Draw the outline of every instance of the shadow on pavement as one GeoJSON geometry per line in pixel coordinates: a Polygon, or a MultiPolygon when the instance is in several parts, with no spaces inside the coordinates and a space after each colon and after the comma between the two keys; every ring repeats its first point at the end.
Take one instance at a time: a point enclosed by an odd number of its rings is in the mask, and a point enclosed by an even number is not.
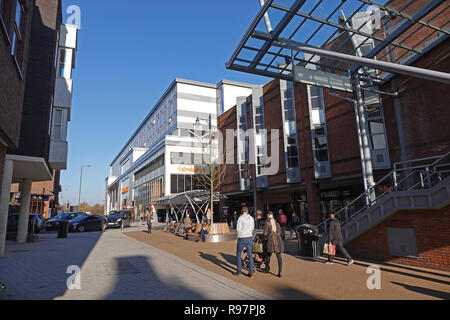
{"type": "Polygon", "coordinates": [[[200,257],[220,267],[226,271],[230,273],[236,272],[236,267],[235,262],[236,264],[236,259],[234,256],[234,262],[227,261],[225,262],[216,257],[216,256],[202,252],[199,252],[200,257]]]}
{"type": "Polygon", "coordinates": [[[87,233],[70,233],[67,239],[58,239],[56,233],[47,233],[41,234],[39,242],[33,243],[18,244],[14,242],[7,242],[6,251],[6,256],[0,259],[0,281],[4,283],[6,287],[0,300],[51,300],[64,295],[67,289],[67,280],[73,273],[67,273],[70,266],[76,266],[81,268],[97,243],[102,236],[102,232],[89,232],[87,233]]]}
{"type": "Polygon", "coordinates": [[[165,280],[161,279],[154,271],[149,262],[150,258],[143,256],[131,256],[133,257],[119,258],[105,267],[106,271],[109,275],[116,276],[117,280],[113,290],[101,300],[203,300],[207,298],[177,283],[177,278],[165,280]]]}
{"type": "MultiPolygon", "coordinates": [[[[278,282],[281,280],[272,273],[266,276],[265,281],[270,281],[266,283],[271,286],[270,287],[272,292],[271,296],[273,296],[280,300],[316,300],[318,299],[312,296],[293,287],[282,284],[274,284],[274,282],[278,282]]],[[[207,254],[203,252],[199,252],[200,257],[220,267],[231,274],[236,271],[236,256],[230,255],[231,254],[220,253],[222,259],[210,254],[207,254]]],[[[258,290],[258,286],[251,288],[258,290]]],[[[261,286],[265,286],[262,283],[261,286]]],[[[259,281],[255,279],[254,281],[259,281]]]]}
{"type": "MultiPolygon", "coordinates": [[[[363,266],[364,267],[368,267],[375,264],[379,266],[380,266],[382,272],[387,272],[405,276],[419,279],[432,282],[448,285],[450,285],[450,282],[445,280],[438,279],[423,275],[411,273],[409,272],[392,269],[389,267],[396,268],[400,268],[405,269],[401,266],[391,265],[387,265],[383,263],[379,263],[375,262],[372,263],[368,262],[363,262],[359,261],[361,262],[355,262],[355,265],[363,266]]],[[[423,271],[418,269],[408,268],[409,270],[414,271],[418,273],[422,273],[423,271]]],[[[438,274],[438,275],[443,277],[447,277],[447,275],[442,274],[438,274]]]]}
{"type": "Polygon", "coordinates": [[[430,296],[436,298],[445,300],[449,300],[450,298],[450,293],[420,287],[408,285],[396,282],[391,282],[391,283],[402,287],[408,290],[418,293],[430,296]]]}

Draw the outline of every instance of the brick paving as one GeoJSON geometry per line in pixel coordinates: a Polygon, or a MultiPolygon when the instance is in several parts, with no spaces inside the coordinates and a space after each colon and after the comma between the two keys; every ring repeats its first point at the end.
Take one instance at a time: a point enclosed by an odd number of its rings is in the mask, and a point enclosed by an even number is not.
{"type": "MultiPolygon", "coordinates": [[[[277,299],[312,300],[316,299],[359,300],[411,300],[434,299],[450,299],[450,273],[447,272],[404,266],[358,260],[353,267],[347,267],[342,259],[337,258],[334,265],[325,265],[325,258],[315,259],[301,258],[296,255],[296,241],[290,241],[286,243],[287,254],[283,254],[284,266],[283,278],[279,279],[274,274],[268,275],[257,272],[254,279],[243,277],[236,278],[231,274],[236,270],[235,261],[236,242],[231,242],[218,244],[200,243],[191,242],[161,231],[155,231],[151,236],[141,232],[131,232],[126,235],[170,253],[210,271],[277,299]],[[371,265],[378,265],[381,269],[381,290],[368,290],[367,283],[369,276],[366,269],[371,265]]],[[[272,273],[278,273],[276,259],[272,258],[272,273]]]]}
{"type": "MultiPolygon", "coordinates": [[[[186,300],[220,299],[251,300],[271,299],[271,297],[181,259],[168,253],[133,239],[115,229],[102,234],[95,232],[70,234],[68,239],[56,239],[56,234],[42,234],[38,243],[19,245],[8,242],[6,258],[0,259],[0,281],[6,283],[6,289],[0,299],[77,300],[171,300],[175,299],[186,300]],[[66,272],[69,265],[77,265],[81,267],[81,290],[68,290],[66,282],[69,276],[66,272]]],[[[127,232],[134,231],[143,233],[143,228],[126,229],[127,232]]]]}

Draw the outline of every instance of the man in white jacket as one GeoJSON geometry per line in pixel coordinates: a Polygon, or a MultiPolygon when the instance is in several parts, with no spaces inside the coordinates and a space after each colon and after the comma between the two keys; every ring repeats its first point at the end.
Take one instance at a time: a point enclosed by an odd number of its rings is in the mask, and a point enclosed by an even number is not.
{"type": "Polygon", "coordinates": [[[253,249],[253,232],[255,227],[255,223],[253,218],[249,215],[249,211],[247,207],[243,207],[242,211],[243,215],[239,219],[237,223],[237,234],[238,238],[237,251],[237,272],[234,274],[237,276],[241,275],[242,271],[242,253],[244,248],[246,248],[250,262],[249,271],[249,277],[252,278],[255,270],[254,266],[253,249]]]}

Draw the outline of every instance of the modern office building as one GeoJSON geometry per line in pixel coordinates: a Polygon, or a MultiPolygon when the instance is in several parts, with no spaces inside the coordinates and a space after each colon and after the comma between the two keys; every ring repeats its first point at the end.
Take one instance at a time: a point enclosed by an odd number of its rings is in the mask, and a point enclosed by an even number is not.
{"type": "MultiPolygon", "coordinates": [[[[109,176],[106,181],[105,211],[119,210],[125,207],[135,209],[137,215],[144,213],[145,208],[162,197],[187,191],[202,189],[198,175],[205,174],[205,168],[200,164],[208,162],[202,157],[209,152],[204,149],[204,137],[208,135],[211,127],[212,133],[217,132],[217,116],[233,107],[237,97],[245,97],[252,93],[252,85],[228,81],[222,81],[216,85],[180,79],[176,79],[170,86],[130,139],[111,163],[109,176]]],[[[217,150],[217,140],[214,144],[214,149],[217,150]]],[[[165,216],[165,211],[158,213],[165,216]]]]}
{"type": "Polygon", "coordinates": [[[8,212],[19,212],[19,224],[16,239],[19,243],[27,241],[29,212],[36,211],[43,214],[50,201],[58,202],[59,188],[59,172],[67,167],[67,124],[70,119],[72,88],[71,74],[74,67],[77,38],[77,27],[62,24],[62,9],[61,0],[40,0],[30,1],[16,0],[14,1],[0,1],[1,23],[0,56],[2,69],[6,70],[0,74],[1,83],[0,92],[0,124],[2,150],[0,160],[2,171],[1,177],[2,183],[0,201],[0,255],[3,254],[6,235],[8,212]],[[43,185],[48,186],[45,191],[37,191],[43,185]]]}

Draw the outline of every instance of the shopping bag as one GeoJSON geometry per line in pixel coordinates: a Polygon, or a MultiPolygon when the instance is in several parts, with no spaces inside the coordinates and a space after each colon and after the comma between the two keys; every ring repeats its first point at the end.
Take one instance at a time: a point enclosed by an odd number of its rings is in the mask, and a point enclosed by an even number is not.
{"type": "Polygon", "coordinates": [[[331,244],[326,243],[324,246],[324,248],[323,253],[331,256],[335,256],[336,254],[336,246],[335,246],[331,244]]]}

